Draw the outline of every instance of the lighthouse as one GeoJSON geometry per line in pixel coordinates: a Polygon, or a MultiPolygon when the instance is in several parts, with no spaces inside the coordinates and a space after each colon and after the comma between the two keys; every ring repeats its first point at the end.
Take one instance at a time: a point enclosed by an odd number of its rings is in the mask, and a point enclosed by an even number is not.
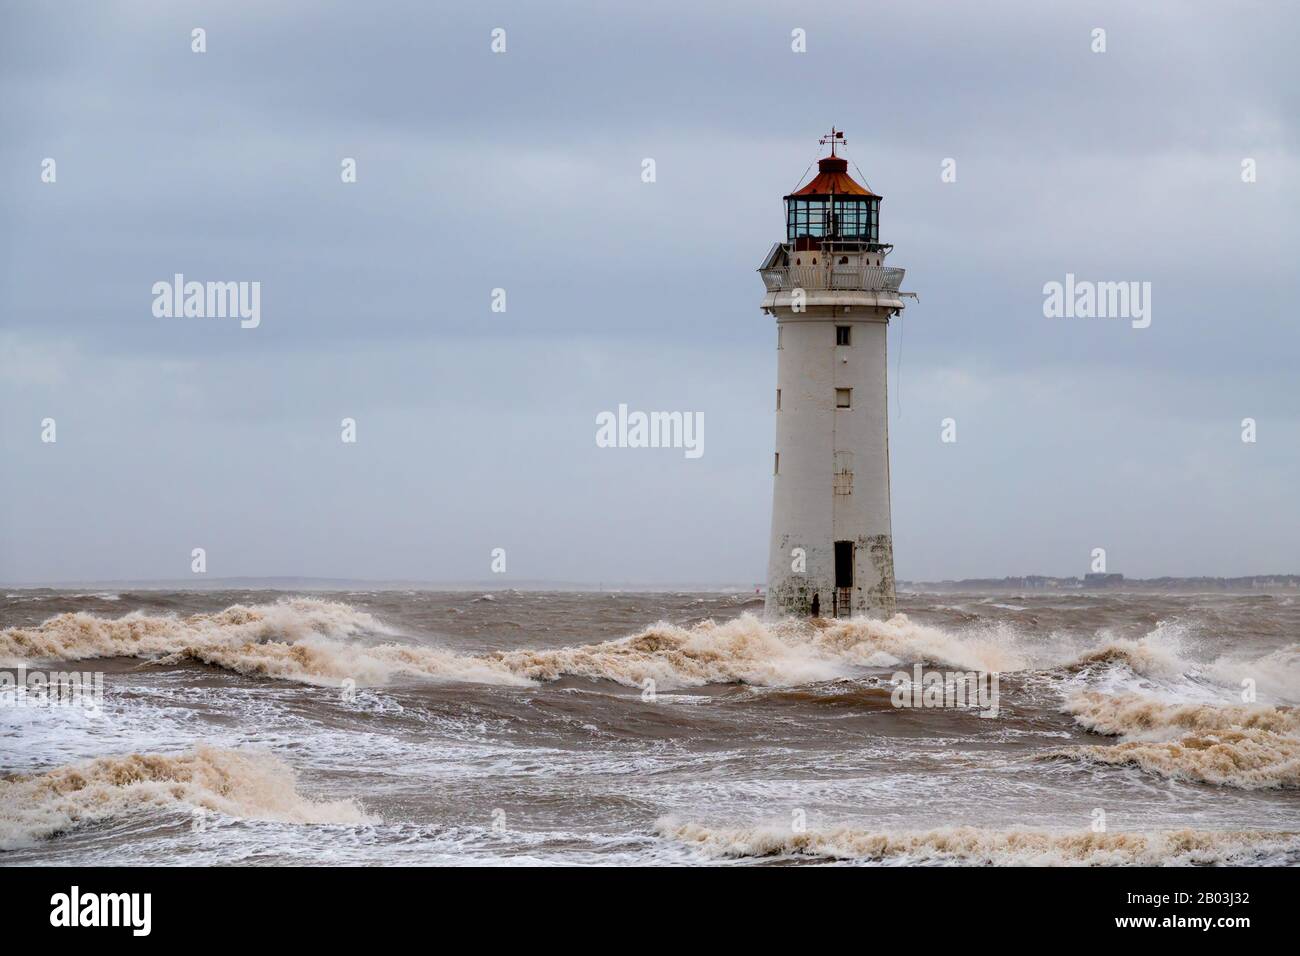
{"type": "Polygon", "coordinates": [[[777,323],[776,443],[773,462],[774,484],[766,605],[768,615],[847,617],[856,614],[893,614],[896,605],[891,523],[887,399],[887,331],[890,318],[901,314],[908,293],[899,291],[905,270],[883,265],[892,247],[878,238],[881,197],[849,175],[847,159],[837,153],[845,144],[844,133],[834,129],[820,141],[831,153],[819,160],[816,177],[786,197],[785,241],[775,243],[758,269],[766,289],[761,309],[777,323]]]}

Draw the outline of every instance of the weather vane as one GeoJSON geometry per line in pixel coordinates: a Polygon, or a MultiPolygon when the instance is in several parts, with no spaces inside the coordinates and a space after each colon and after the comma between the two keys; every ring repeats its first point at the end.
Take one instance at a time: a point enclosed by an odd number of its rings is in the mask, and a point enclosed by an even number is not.
{"type": "Polygon", "coordinates": [[[832,157],[836,155],[835,150],[837,143],[844,144],[847,142],[844,138],[844,132],[832,127],[830,133],[821,137],[820,144],[825,145],[829,143],[832,148],[831,153],[832,157]]]}

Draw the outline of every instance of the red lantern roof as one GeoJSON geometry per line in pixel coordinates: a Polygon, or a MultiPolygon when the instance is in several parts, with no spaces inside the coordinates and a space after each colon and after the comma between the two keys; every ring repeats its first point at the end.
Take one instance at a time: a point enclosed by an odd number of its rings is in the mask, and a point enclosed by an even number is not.
{"type": "Polygon", "coordinates": [[[880,198],[877,194],[862,186],[847,174],[847,159],[834,155],[818,160],[819,172],[808,184],[785,198],[800,197],[819,197],[832,195],[850,195],[880,198]]]}

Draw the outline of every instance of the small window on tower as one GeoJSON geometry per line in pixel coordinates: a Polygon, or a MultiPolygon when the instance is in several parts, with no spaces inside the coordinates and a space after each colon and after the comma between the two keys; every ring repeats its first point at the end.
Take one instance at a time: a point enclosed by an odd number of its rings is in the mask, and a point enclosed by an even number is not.
{"type": "Polygon", "coordinates": [[[782,350],[783,346],[783,327],[780,325],[778,325],[778,343],[777,348],[782,350]]]}
{"type": "Polygon", "coordinates": [[[837,388],[835,390],[836,408],[851,408],[851,388],[837,388]]]}
{"type": "Polygon", "coordinates": [[[836,338],[836,346],[850,346],[850,340],[851,326],[835,326],[836,338]]]}
{"type": "Polygon", "coordinates": [[[780,412],[781,406],[781,389],[778,388],[776,391],[776,410],[780,412]]]}
{"type": "Polygon", "coordinates": [[[779,474],[779,452],[776,452],[774,459],[774,474],[779,474]]]}

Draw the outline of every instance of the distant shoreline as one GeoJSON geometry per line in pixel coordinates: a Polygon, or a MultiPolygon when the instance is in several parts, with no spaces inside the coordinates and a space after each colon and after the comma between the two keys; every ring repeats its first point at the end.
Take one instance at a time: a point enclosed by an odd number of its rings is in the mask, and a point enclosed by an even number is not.
{"type": "MultiPolygon", "coordinates": [[[[536,580],[503,581],[499,580],[445,582],[294,577],[289,576],[212,578],[197,577],[184,579],[19,583],[0,583],[6,591],[234,591],[327,591],[536,592],[604,593],[621,592],[650,593],[715,593],[760,594],[759,585],[697,583],[573,582],[536,580]]],[[[1093,578],[1030,575],[1018,577],[932,581],[899,580],[896,587],[900,593],[990,593],[1203,592],[1257,593],[1275,591],[1300,591],[1300,574],[1273,574],[1235,577],[1165,577],[1142,579],[1111,575],[1093,578]]]]}

